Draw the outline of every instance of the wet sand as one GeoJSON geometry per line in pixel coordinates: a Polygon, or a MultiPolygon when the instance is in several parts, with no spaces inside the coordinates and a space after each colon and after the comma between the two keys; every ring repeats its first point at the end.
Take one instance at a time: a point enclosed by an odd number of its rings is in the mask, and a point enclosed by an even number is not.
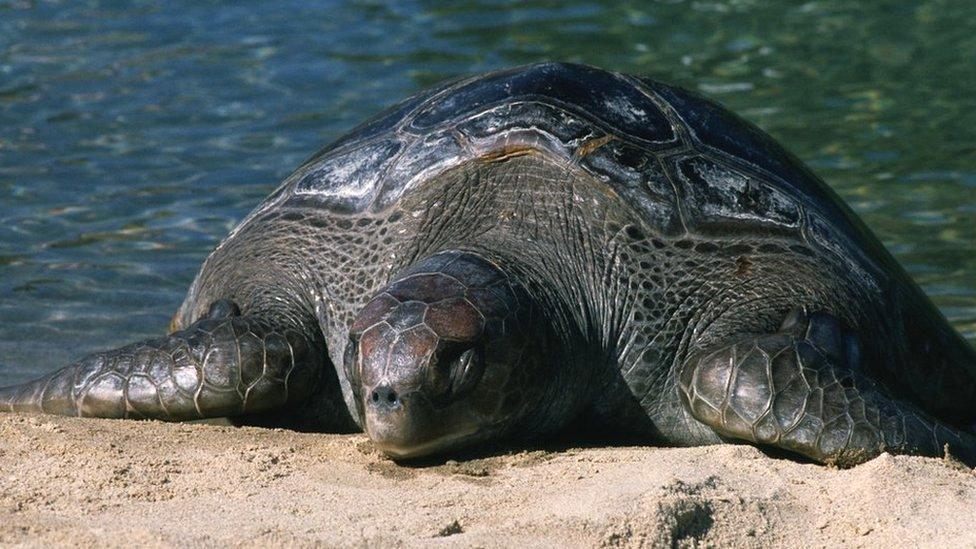
{"type": "Polygon", "coordinates": [[[805,547],[976,546],[976,473],[952,460],[884,456],[848,471],[770,457],[750,446],[721,446],[701,448],[606,447],[521,451],[408,467],[395,464],[376,452],[364,436],[311,434],[212,425],[80,419],[0,414],[0,545],[51,546],[395,546],[530,547],[553,546],[770,546],[805,547]]]}

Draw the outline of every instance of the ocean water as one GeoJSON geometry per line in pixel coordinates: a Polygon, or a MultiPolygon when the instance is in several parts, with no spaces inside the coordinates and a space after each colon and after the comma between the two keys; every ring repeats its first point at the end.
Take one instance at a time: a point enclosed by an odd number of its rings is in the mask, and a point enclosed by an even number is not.
{"type": "Polygon", "coordinates": [[[771,2],[742,0],[611,3],[568,1],[224,2],[192,1],[145,2],[0,0],[0,385],[22,381],[85,354],[163,332],[202,260],[227,231],[306,157],[376,111],[444,78],[539,60],[577,61],[649,76],[706,93],[767,130],[810,165],[858,211],[961,332],[976,342],[976,62],[976,3],[967,1],[771,2]]]}

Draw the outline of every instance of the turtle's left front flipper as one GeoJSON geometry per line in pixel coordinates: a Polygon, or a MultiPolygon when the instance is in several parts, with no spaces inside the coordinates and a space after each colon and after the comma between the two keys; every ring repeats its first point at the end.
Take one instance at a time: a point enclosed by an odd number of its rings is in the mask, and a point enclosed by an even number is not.
{"type": "Polygon", "coordinates": [[[90,417],[123,418],[127,417],[181,420],[229,416],[269,411],[300,402],[316,389],[326,355],[321,335],[316,329],[276,325],[274,321],[259,316],[238,314],[236,306],[225,299],[214,303],[208,316],[178,332],[89,356],[72,365],[22,385],[0,389],[0,411],[27,411],[90,417]]]}
{"type": "Polygon", "coordinates": [[[843,330],[838,319],[824,313],[807,314],[799,309],[790,314],[779,332],[762,335],[744,335],[738,341],[694,355],[685,363],[680,376],[680,392],[685,405],[694,417],[724,436],[777,447],[798,453],[820,462],[848,465],[860,463],[885,452],[942,457],[945,448],[971,466],[976,465],[976,436],[941,421],[906,401],[896,400],[875,381],[859,373],[859,345],[854,335],[843,330]]]}

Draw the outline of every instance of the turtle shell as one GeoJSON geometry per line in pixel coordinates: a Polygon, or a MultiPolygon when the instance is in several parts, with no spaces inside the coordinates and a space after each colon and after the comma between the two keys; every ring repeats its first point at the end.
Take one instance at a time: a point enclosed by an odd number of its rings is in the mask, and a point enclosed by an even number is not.
{"type": "Polygon", "coordinates": [[[858,257],[857,266],[881,278],[894,262],[847,206],[818,178],[764,132],[715,103],[677,87],[577,64],[546,63],[525,66],[452,81],[418,94],[385,111],[319,152],[292,174],[256,213],[281,205],[321,208],[348,215],[384,212],[426,180],[470,160],[507,154],[530,147],[561,158],[589,172],[637,210],[649,226],[662,235],[742,233],[791,233],[847,257],[858,257]]]}
{"type": "MultiPolygon", "coordinates": [[[[684,336],[710,309],[699,305],[710,299],[747,300],[751,295],[748,333],[773,329],[783,317],[778,308],[793,300],[829,311],[864,333],[864,341],[901,341],[907,356],[927,356],[933,341],[952,342],[958,337],[871,232],[824,183],[762,131],[713,102],[676,87],[582,65],[546,62],[448,82],[403,101],[331,144],[300,167],[221,243],[202,268],[177,316],[182,327],[204,314],[212,301],[230,296],[246,310],[278,296],[266,291],[267,280],[282,280],[311,305],[324,334],[333,364],[342,364],[349,331],[358,311],[399,272],[435,252],[462,248],[507,266],[535,299],[553,308],[551,321],[565,324],[557,331],[594,342],[591,348],[615,351],[631,393],[653,401],[662,387],[656,386],[686,344],[684,336]],[[761,299],[763,287],[788,288],[786,299],[761,299]]],[[[932,389],[929,401],[937,398],[938,384],[925,384],[929,371],[918,367],[907,374],[895,361],[878,360],[890,371],[872,373],[889,382],[932,389]]],[[[351,389],[340,367],[336,370],[349,410],[356,409],[351,389]]],[[[708,337],[723,337],[722,329],[709,331],[708,337]]]]}

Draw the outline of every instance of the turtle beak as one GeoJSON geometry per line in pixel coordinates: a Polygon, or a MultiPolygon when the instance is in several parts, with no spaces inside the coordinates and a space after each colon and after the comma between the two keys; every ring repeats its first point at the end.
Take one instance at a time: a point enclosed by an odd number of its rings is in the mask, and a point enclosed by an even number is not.
{"type": "Polygon", "coordinates": [[[388,383],[382,382],[364,393],[366,397],[365,410],[365,430],[372,441],[382,452],[395,459],[410,459],[428,455],[457,446],[477,432],[477,424],[464,412],[450,413],[436,409],[421,391],[411,391],[404,394],[399,393],[388,383]]]}

